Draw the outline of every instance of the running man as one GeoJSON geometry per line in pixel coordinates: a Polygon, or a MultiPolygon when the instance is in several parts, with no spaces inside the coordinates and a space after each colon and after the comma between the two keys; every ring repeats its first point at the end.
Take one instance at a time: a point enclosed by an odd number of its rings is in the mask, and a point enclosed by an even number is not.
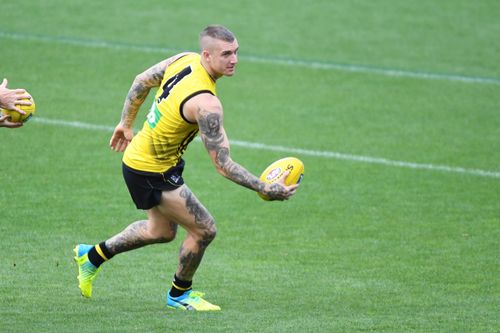
{"type": "Polygon", "coordinates": [[[231,159],[229,143],[223,124],[223,108],[216,94],[216,80],[224,76],[234,76],[237,61],[238,43],[232,32],[222,26],[214,25],[205,28],[199,35],[201,54],[188,52],[177,54],[151,67],[136,77],[128,93],[122,112],[121,120],[115,129],[110,141],[111,148],[118,152],[125,151],[122,164],[123,175],[131,196],[137,208],[146,211],[148,219],[135,222],[116,235],[96,245],[79,244],[74,249],[79,271],[79,287],[84,297],[92,297],[92,284],[103,263],[118,254],[152,244],[169,242],[174,239],[179,225],[188,232],[180,250],[178,266],[166,298],[167,307],[175,309],[205,311],[221,310],[219,306],[210,303],[202,298],[203,294],[192,290],[192,280],[207,247],[216,236],[216,225],[213,217],[183,181],[182,174],[184,167],[183,153],[198,132],[218,173],[235,183],[265,195],[274,200],[287,200],[294,194],[298,185],[285,186],[284,177],[280,183],[270,185],[264,182],[231,159]],[[140,108],[152,87],[158,87],[153,104],[141,131],[134,136],[132,126],[140,108]]]}

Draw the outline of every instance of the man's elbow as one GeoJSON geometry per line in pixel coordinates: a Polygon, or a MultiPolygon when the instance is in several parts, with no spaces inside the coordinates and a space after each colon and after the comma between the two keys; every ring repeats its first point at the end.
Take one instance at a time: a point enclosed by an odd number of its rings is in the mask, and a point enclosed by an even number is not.
{"type": "Polygon", "coordinates": [[[135,76],[133,83],[137,85],[145,86],[146,79],[144,73],[141,73],[135,76]]]}

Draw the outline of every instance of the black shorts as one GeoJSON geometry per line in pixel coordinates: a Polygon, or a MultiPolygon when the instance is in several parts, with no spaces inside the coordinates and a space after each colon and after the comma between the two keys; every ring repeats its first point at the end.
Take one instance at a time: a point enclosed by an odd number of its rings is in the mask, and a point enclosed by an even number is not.
{"type": "Polygon", "coordinates": [[[137,208],[145,210],[150,209],[156,206],[160,203],[162,191],[171,191],[176,189],[184,184],[182,173],[184,168],[185,162],[181,159],[179,163],[175,166],[163,173],[157,173],[141,171],[133,169],[122,163],[123,176],[131,196],[137,208]]]}

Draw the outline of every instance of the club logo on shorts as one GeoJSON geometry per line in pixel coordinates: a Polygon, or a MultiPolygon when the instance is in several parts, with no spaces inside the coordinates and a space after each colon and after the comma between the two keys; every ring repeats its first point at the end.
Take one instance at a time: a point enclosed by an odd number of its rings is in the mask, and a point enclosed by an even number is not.
{"type": "Polygon", "coordinates": [[[173,182],[177,184],[179,181],[181,177],[177,175],[171,175],[170,178],[173,182]]]}

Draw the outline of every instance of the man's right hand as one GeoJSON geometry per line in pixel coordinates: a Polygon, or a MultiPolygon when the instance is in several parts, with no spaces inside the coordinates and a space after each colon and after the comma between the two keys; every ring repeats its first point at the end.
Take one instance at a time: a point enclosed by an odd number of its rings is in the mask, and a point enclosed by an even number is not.
{"type": "Polygon", "coordinates": [[[125,127],[121,122],[116,126],[110,141],[110,145],[111,149],[117,152],[123,152],[131,141],[134,135],[133,133],[133,129],[131,128],[125,127]]]}

